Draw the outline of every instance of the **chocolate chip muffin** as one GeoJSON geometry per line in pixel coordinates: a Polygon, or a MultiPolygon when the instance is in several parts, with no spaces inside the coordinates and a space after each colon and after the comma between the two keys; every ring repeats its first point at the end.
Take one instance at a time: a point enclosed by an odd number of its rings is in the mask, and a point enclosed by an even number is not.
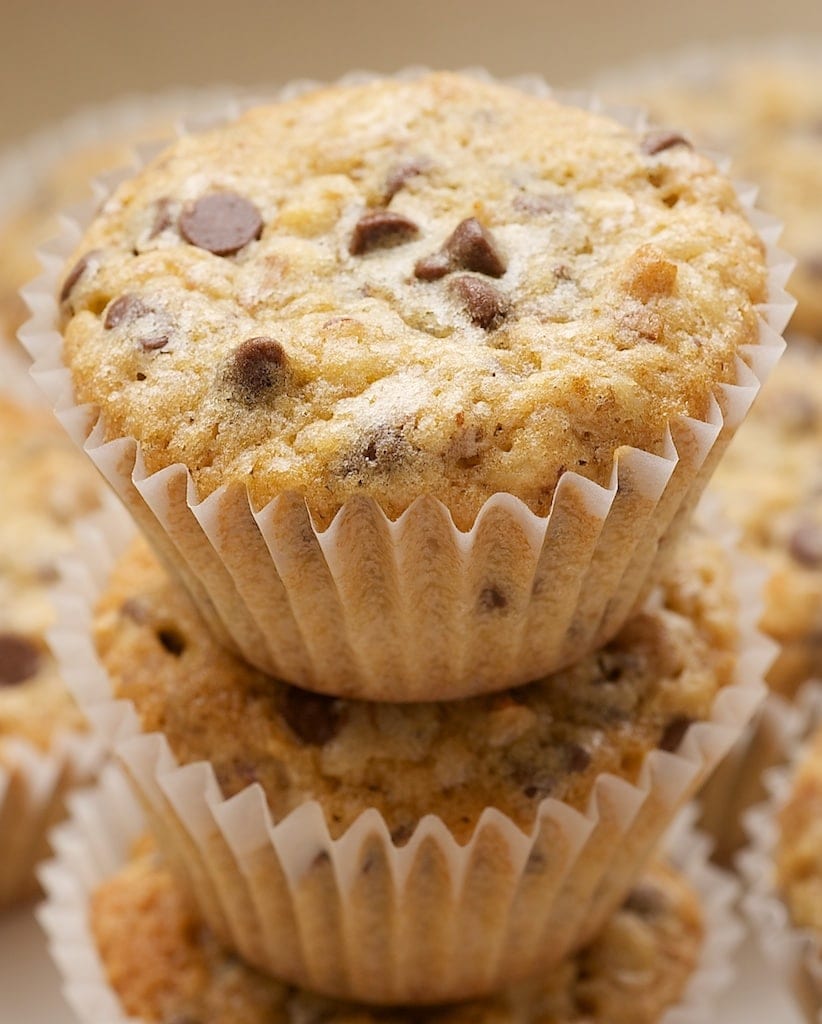
{"type": "Polygon", "coordinates": [[[3,498],[0,508],[0,905],[33,892],[35,862],[46,852],[45,833],[61,809],[66,788],[78,780],[79,766],[89,751],[66,749],[67,738],[84,732],[84,719],[66,690],[44,636],[55,618],[48,588],[56,581],[58,558],[71,547],[74,520],[98,506],[101,487],[94,469],[83,460],[48,413],[27,409],[0,397],[0,479],[3,498]]]}
{"type": "Polygon", "coordinates": [[[730,519],[742,530],[742,546],[769,569],[763,629],[780,644],[780,652],[767,680],[775,692],[790,699],[805,680],[822,676],[822,469],[818,460],[822,445],[822,361],[812,348],[796,348],[788,351],[719,467],[712,485],[730,519]]]}
{"type": "Polygon", "coordinates": [[[653,864],[592,944],[537,980],[506,990],[481,1002],[429,1009],[385,1009],[334,1002],[285,985],[258,972],[224,950],[199,921],[185,893],[156,855],[144,851],[98,888],[91,897],[90,924],[105,974],[126,1015],[147,1022],[196,1021],[200,1024],[264,1024],[323,1021],[406,1023],[411,1020],[428,1024],[527,1024],[539,1021],[554,1024],[656,1024],[670,1007],[676,1006],[697,969],[704,940],[703,916],[698,895],[684,877],[662,864],[653,864]]]}
{"type": "Polygon", "coordinates": [[[755,305],[766,297],[762,246],[726,179],[681,136],[638,135],[605,118],[498,85],[442,74],[411,82],[388,81],[331,89],[253,112],[216,131],[181,140],[111,198],[88,231],[61,285],[67,358],[79,402],[93,402],[103,409],[108,436],[138,438],[150,473],[180,462],[189,468],[202,498],[226,482],[241,482],[258,508],[285,491],[305,496],[317,523],[326,526],[348,498],[367,493],[394,519],[425,492],[441,497],[462,529],[469,528],[486,499],[497,491],[515,494],[540,516],[548,513],[557,480],[568,468],[606,484],[621,444],[661,453],[666,425],[676,413],[704,418],[715,383],[730,380],[738,347],[757,340],[755,305]]]}
{"type": "Polygon", "coordinates": [[[184,138],[111,196],[88,230],[56,289],[74,400],[101,411],[90,447],[140,523],[181,577],[213,627],[260,669],[312,690],[379,700],[453,699],[532,680],[609,641],[643,594],[663,533],[681,525],[755,388],[744,370],[738,404],[723,422],[712,403],[717,385],[739,379],[738,353],[761,338],[757,308],[768,293],[764,248],[727,179],[681,135],[637,132],[607,118],[503,85],[449,73],[338,86],[256,110],[207,134],[184,138]],[[108,442],[123,443],[116,463],[102,456],[108,442]]]}
{"type": "Polygon", "coordinates": [[[714,542],[695,535],[661,587],[611,644],[564,671],[513,691],[458,702],[400,705],[333,699],[299,690],[267,677],[219,646],[180,587],[172,583],[141,540],[118,565],[98,607],[94,638],[115,699],[132,702],[142,731],[119,751],[153,816],[154,829],[174,866],[191,882],[202,912],[221,939],[258,967],[316,991],[377,1002],[434,1002],[483,993],[553,964],[589,937],[624,896],[673,815],[727,748],[729,719],[722,727],[722,751],[713,747],[707,723],[734,682],[741,628],[728,557],[714,542]],[[158,757],[158,733],[174,757],[158,757]],[[289,907],[287,918],[275,919],[272,906],[289,907]]]}
{"type": "Polygon", "coordinates": [[[822,809],[822,731],[817,731],[808,749],[796,768],[788,797],[779,814],[779,834],[774,857],[775,883],[787,906],[793,923],[796,927],[810,929],[817,937],[822,936],[822,833],[820,813],[822,809]]]}
{"type": "Polygon", "coordinates": [[[666,60],[664,67],[605,91],[611,98],[647,106],[655,120],[691,133],[696,141],[732,156],[734,173],[759,185],[761,206],[779,217],[786,224],[782,244],[799,262],[787,288],[800,300],[792,325],[795,330],[822,338],[822,198],[818,184],[822,169],[822,48],[814,56],[797,46],[791,52],[763,51],[710,52],[701,60],[666,60]]]}

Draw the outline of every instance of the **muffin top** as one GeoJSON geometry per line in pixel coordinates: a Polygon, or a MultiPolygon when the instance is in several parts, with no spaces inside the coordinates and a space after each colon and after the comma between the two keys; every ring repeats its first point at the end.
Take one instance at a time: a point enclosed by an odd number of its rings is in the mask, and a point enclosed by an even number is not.
{"type": "Polygon", "coordinates": [[[266,676],[221,648],[209,633],[181,587],[172,583],[142,540],[119,563],[97,609],[94,638],[117,697],[134,701],[145,732],[163,731],[180,763],[210,760],[226,797],[256,781],[262,785],[275,822],[311,798],[321,802],[332,835],[339,835],[369,806],[379,809],[398,845],[407,840],[424,814],[437,813],[461,843],[469,838],[484,808],[498,807],[524,829],[532,828],[541,799],[552,795],[584,811],[598,773],[609,771],[636,782],[644,756],[655,747],[677,750],[691,722],[708,718],[716,693],[732,679],[738,642],[737,607],[727,555],[709,539],[693,536],[653,597],[610,644],[567,669],[529,685],[489,696],[442,703],[382,704],[312,695],[266,676]]]}
{"type": "Polygon", "coordinates": [[[387,80],[331,88],[254,111],[219,129],[182,139],[113,194],[87,232],[61,283],[65,355],[78,400],[100,406],[108,437],[134,436],[141,442],[149,472],[180,462],[190,469],[202,498],[229,481],[245,485],[257,507],[286,490],[304,495],[319,525],[326,525],[349,495],[367,494],[395,518],[422,492],[442,498],[464,529],[493,492],[513,492],[538,513],[547,513],[557,480],[568,469],[607,484],[620,444],[662,452],[665,425],[673,414],[705,415],[714,384],[733,379],[735,352],[758,337],[755,304],[766,298],[764,252],[727,179],[678,134],[657,132],[643,136],[607,118],[497,84],[442,72],[410,81],[387,80]]]}
{"type": "Polygon", "coordinates": [[[538,981],[519,985],[488,999],[445,1008],[381,1009],[337,1002],[290,987],[256,971],[222,949],[196,918],[183,890],[153,853],[143,851],[92,894],[90,915],[91,929],[108,979],[128,1016],[159,1023],[196,1021],[200,1024],[309,1024],[320,1021],[393,1024],[597,1024],[655,1024],[679,999],[698,964],[704,931],[698,896],[682,876],[662,864],[653,864],[593,943],[538,981]]]}
{"type": "Polygon", "coordinates": [[[20,406],[0,396],[0,635],[0,747],[4,738],[24,738],[42,748],[47,748],[56,729],[81,727],[82,718],[59,677],[53,657],[46,644],[45,632],[53,623],[53,610],[48,591],[57,579],[57,559],[72,546],[74,521],[98,506],[100,481],[86,459],[78,452],[49,413],[20,406]]]}
{"type": "Polygon", "coordinates": [[[767,566],[769,573],[765,594],[765,613],[761,625],[782,647],[767,679],[773,690],[791,698],[803,681],[822,675],[822,465],[818,454],[822,451],[822,360],[814,348],[791,347],[776,368],[713,477],[711,487],[717,493],[729,518],[741,529],[742,546],[767,566]]]}
{"type": "Polygon", "coordinates": [[[758,184],[760,204],[785,222],[782,244],[799,262],[787,288],[800,301],[791,326],[822,338],[822,190],[819,186],[822,168],[822,49],[813,57],[798,51],[793,54],[765,53],[717,53],[700,63],[667,61],[663,70],[605,92],[610,98],[647,106],[654,120],[692,133],[697,143],[720,150],[733,158],[733,173],[758,184]]]}
{"type": "Polygon", "coordinates": [[[794,924],[799,927],[812,929],[822,935],[822,728],[815,734],[796,770],[789,796],[779,815],[779,834],[775,852],[775,881],[784,898],[794,924]]]}

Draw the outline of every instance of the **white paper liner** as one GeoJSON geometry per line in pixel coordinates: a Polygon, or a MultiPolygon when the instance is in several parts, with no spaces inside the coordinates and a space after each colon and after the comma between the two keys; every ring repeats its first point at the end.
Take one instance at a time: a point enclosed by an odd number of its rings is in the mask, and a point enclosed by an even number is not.
{"type": "Polygon", "coordinates": [[[779,695],[770,692],[761,707],[740,738],[699,793],[698,801],[701,808],[699,827],[712,838],[714,845],[713,855],[718,865],[731,866],[735,855],[745,843],[746,836],[743,819],[746,812],[766,796],[764,773],[783,760],[786,746],[799,732],[803,715],[800,707],[795,707],[779,695]]]}
{"type": "Polygon", "coordinates": [[[71,691],[128,770],[165,856],[190,881],[202,915],[222,941],[264,970],[314,991],[372,1002],[412,1002],[423,997],[440,1001],[482,994],[546,967],[591,937],[622,899],[668,824],[736,741],[766,692],[763,681],[776,647],[756,630],[761,606],[754,598],[763,574],[753,563],[735,558],[737,587],[742,609],[739,665],[732,680],[717,696],[710,720],[692,725],[675,754],[653,749],[646,757],[637,786],[605,773],[597,781],[585,814],[550,797],[542,802],[530,833],[493,808],[485,809],[469,842],[461,847],[441,820],[428,814],[406,846],[396,847],[378,810],[367,808],[343,834],[332,840],[320,804],[309,801],[273,824],[260,785],[254,783],[230,799],[223,799],[211,766],[206,761],[179,766],[162,734],[141,734],[136,708],[127,701],[113,701],[110,682],[90,638],[93,610],[113,564],[135,530],[121,508],[83,522],[78,554],[63,564],[55,600],[60,618],[49,637],[71,691]]]}
{"type": "MultiPolygon", "coordinates": [[[[45,273],[24,293],[34,315],[20,334],[35,361],[35,374],[73,438],[84,447],[159,552],[185,584],[216,634],[260,669],[308,689],[373,700],[453,699],[521,684],[557,669],[611,638],[642,597],[659,551],[681,529],[719,458],[784,346],[781,336],[794,304],[783,288],[793,262],[774,247],[779,224],[753,208],[753,190],[743,186],[739,195],[767,246],[768,300],[759,310],[759,343],[740,348],[734,384],[717,385],[705,422],[679,416],[670,422],[661,456],[626,447],[615,459],[610,485],[605,488],[571,471],[561,476],[549,516],[541,519],[510,493],[489,497],[470,532],[459,531],[442,502],[422,496],[393,523],[372,499],[348,500],[326,531],[316,529],[303,498],[283,493],[259,511],[252,508],[244,487],[222,487],[201,502],[186,467],[178,465],[147,475],[139,445],[128,437],[107,442],[104,420],[95,407],[75,405],[69,371],[62,365],[56,290],[64,261],[83,235],[80,221],[74,220],[44,261],[45,273]],[[482,610],[479,594],[492,584],[505,592],[505,610],[482,610]]],[[[611,110],[612,115],[635,128],[645,123],[636,111],[611,110]]],[[[539,78],[516,80],[516,85],[544,95],[551,91],[539,78]]],[[[574,95],[571,100],[598,112],[603,106],[592,97],[574,95]]],[[[282,95],[305,91],[311,83],[292,83],[282,95]]]]}
{"type": "Polygon", "coordinates": [[[9,737],[0,738],[0,909],[32,897],[38,892],[35,868],[48,854],[47,836],[50,829],[66,815],[66,796],[73,787],[87,784],[93,780],[103,759],[103,746],[97,738],[77,732],[66,731],[56,736],[49,751],[42,751],[21,738],[9,737]]]}
{"type": "MultiPolygon", "coordinates": [[[[115,991],[110,987],[89,926],[88,905],[91,894],[127,861],[131,847],[147,827],[145,817],[122,774],[111,764],[104,772],[97,787],[72,797],[72,818],[52,834],[56,858],[42,868],[41,876],[48,898],[37,914],[47,934],[50,950],[62,974],[64,995],[81,1022],[92,1024],[135,1024],[135,1018],[126,1017],[115,991]]],[[[727,874],[708,864],[708,840],[692,828],[693,814],[685,811],[665,839],[665,853],[698,893],[705,918],[706,934],[699,962],[680,1002],[665,1013],[659,1024],[707,1024],[712,1021],[719,996],[729,987],[734,975],[732,957],[744,932],[733,910],[738,894],[738,884],[727,874]]]]}
{"type": "Polygon", "coordinates": [[[781,751],[783,763],[767,772],[764,779],[767,799],[744,815],[749,844],[738,856],[738,865],[746,887],[743,906],[765,956],[794,996],[806,1019],[814,1024],[822,1024],[822,942],[810,931],[793,926],[786,906],[777,890],[774,869],[774,853],[779,839],[778,816],[790,794],[793,775],[804,754],[804,743],[822,723],[822,683],[812,681],[800,691],[795,708],[789,709],[782,724],[783,746],[781,751]]]}

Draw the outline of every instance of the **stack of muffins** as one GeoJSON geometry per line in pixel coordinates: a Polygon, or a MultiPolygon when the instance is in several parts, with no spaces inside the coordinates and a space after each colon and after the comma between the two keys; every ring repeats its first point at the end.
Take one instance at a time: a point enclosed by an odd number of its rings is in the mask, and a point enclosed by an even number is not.
{"type": "Polygon", "coordinates": [[[676,977],[666,972],[659,933],[693,937],[699,913],[664,873],[636,885],[667,826],[738,736],[761,696],[762,658],[727,547],[691,524],[697,499],[780,349],[780,276],[728,180],[678,133],[642,130],[529,91],[449,74],[341,85],[250,112],[202,135],[185,136],[109,197],[63,269],[30,295],[35,315],[26,340],[65,420],[143,531],[106,573],[102,550],[123,547],[123,531],[100,538],[97,567],[69,581],[92,604],[93,641],[66,629],[56,637],[70,682],[94,718],[106,726],[145,810],[159,854],[145,852],[94,900],[94,935],[125,1012],[156,1021],[241,1019],[208,1002],[217,975],[242,992],[249,1021],[283,1009],[283,983],[316,993],[289,997],[285,1015],[366,1013],[318,997],[387,1006],[488,999],[457,1014],[536,1018],[564,976],[603,978],[599,996],[573,995],[577,1015],[607,1005],[609,934],[639,916],[666,982],[635,1018],[654,1022],[682,995],[695,957],[682,937],[676,977]],[[171,993],[162,960],[185,963],[185,993],[171,993]]]}

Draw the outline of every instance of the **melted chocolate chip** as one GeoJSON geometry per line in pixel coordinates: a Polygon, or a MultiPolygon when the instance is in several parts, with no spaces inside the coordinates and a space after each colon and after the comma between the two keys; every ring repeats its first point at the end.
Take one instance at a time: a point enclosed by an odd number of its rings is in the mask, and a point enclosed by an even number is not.
{"type": "Polygon", "coordinates": [[[480,278],[466,275],[462,275],[450,281],[450,289],[459,300],[473,324],[489,331],[499,327],[509,310],[509,303],[499,290],[488,282],[480,278]]]}
{"type": "Polygon", "coordinates": [[[678,716],[671,720],[665,728],[658,744],[659,749],[670,752],[676,752],[688,729],[693,724],[694,720],[687,716],[682,716],[678,716]]]}
{"type": "Polygon", "coordinates": [[[419,233],[419,227],[408,218],[400,214],[389,211],[380,210],[364,214],[356,224],[349,245],[349,252],[353,255],[362,255],[374,249],[391,247],[405,243],[419,233]]]}
{"type": "Polygon", "coordinates": [[[16,633],[5,632],[0,634],[0,686],[10,686],[20,684],[35,676],[40,668],[41,660],[41,653],[38,647],[26,637],[16,633]]]}
{"type": "Polygon", "coordinates": [[[624,909],[644,919],[649,919],[658,916],[666,911],[669,905],[667,899],[661,890],[649,884],[640,884],[630,891],[623,905],[624,909]]]}
{"type": "Polygon", "coordinates": [[[93,261],[99,258],[101,254],[101,250],[91,250],[80,258],[74,265],[64,280],[60,293],[60,302],[66,302],[80,279],[93,261]]]}
{"type": "Polygon", "coordinates": [[[271,337],[255,337],[245,341],[234,351],[229,372],[231,382],[239,398],[248,405],[258,404],[274,393],[280,393],[287,375],[287,357],[282,345],[271,337]]]}
{"type": "Polygon", "coordinates": [[[440,252],[419,261],[415,267],[415,276],[424,280],[433,280],[455,270],[461,269],[483,274],[497,279],[505,273],[506,267],[499,253],[492,235],[476,218],[467,218],[461,222],[445,242],[440,252]]]}
{"type": "Polygon", "coordinates": [[[797,526],[792,533],[788,541],[788,550],[792,558],[802,566],[811,569],[819,569],[822,565],[822,528],[811,522],[806,522],[797,526]]]}
{"type": "Polygon", "coordinates": [[[478,603],[480,611],[486,611],[501,610],[506,608],[508,604],[507,598],[498,588],[491,586],[482,590],[479,596],[478,603]]]}
{"type": "Polygon", "coordinates": [[[282,716],[293,733],[304,743],[310,746],[323,746],[337,735],[343,723],[343,712],[340,702],[330,697],[301,690],[295,687],[287,687],[284,693],[281,709],[282,716]]]}
{"type": "Polygon", "coordinates": [[[682,145],[689,148],[693,148],[689,140],[679,132],[665,129],[649,131],[643,138],[640,144],[640,149],[645,155],[653,156],[673,147],[682,145]]]}
{"type": "Polygon", "coordinates": [[[257,208],[248,200],[234,192],[220,192],[203,196],[185,208],[179,217],[179,228],[182,235],[189,243],[219,256],[229,256],[235,254],[252,241],[260,238],[263,228],[263,221],[257,208]]]}
{"type": "Polygon", "coordinates": [[[125,293],[111,303],[107,309],[104,321],[104,329],[113,329],[125,322],[129,322],[150,312],[148,308],[138,296],[131,293],[125,293]]]}
{"type": "Polygon", "coordinates": [[[396,193],[403,189],[407,182],[427,170],[430,165],[428,161],[422,158],[414,158],[393,166],[387,175],[383,192],[383,200],[387,205],[396,193]]]}

